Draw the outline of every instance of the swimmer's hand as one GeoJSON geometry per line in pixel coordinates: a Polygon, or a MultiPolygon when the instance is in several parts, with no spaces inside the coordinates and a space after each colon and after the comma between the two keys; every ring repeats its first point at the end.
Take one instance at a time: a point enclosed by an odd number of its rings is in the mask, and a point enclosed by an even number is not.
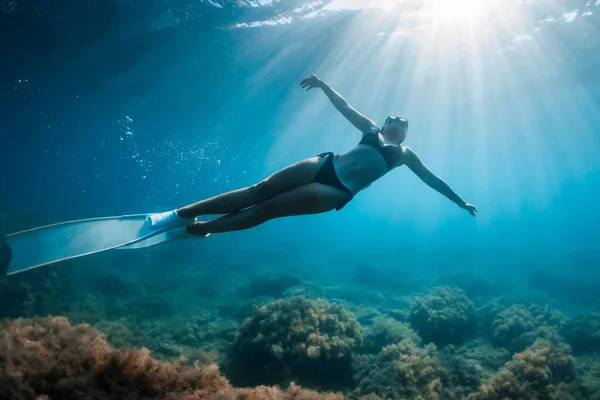
{"type": "Polygon", "coordinates": [[[473,205],[468,203],[464,203],[464,204],[460,206],[462,208],[466,210],[474,217],[476,217],[475,211],[476,212],[478,212],[477,208],[473,205]]]}
{"type": "Polygon", "coordinates": [[[318,88],[323,86],[324,82],[320,80],[317,76],[313,75],[312,74],[309,78],[305,78],[300,84],[300,85],[302,89],[306,89],[308,91],[313,88],[318,88]]]}

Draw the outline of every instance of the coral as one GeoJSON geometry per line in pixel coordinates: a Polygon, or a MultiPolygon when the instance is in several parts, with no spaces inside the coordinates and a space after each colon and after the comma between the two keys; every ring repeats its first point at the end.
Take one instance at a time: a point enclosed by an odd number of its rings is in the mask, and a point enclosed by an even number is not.
{"type": "Polygon", "coordinates": [[[200,347],[201,343],[207,339],[208,333],[207,327],[209,322],[208,318],[204,317],[196,317],[174,325],[172,332],[173,339],[179,343],[195,347],[200,347]]]}
{"type": "Polygon", "coordinates": [[[534,304],[534,305],[529,306],[529,310],[536,319],[540,325],[544,325],[556,328],[557,329],[561,329],[566,322],[566,320],[563,314],[556,310],[551,309],[547,306],[542,306],[534,304]]]}
{"type": "Polygon", "coordinates": [[[371,393],[360,397],[359,400],[385,400],[375,394],[371,393]]]}
{"type": "Polygon", "coordinates": [[[155,346],[153,350],[160,355],[163,360],[172,360],[177,358],[184,353],[184,348],[176,343],[169,341],[160,342],[155,346]]]}
{"type": "Polygon", "coordinates": [[[58,312],[63,305],[60,299],[66,295],[71,289],[68,279],[63,279],[65,269],[63,265],[61,268],[39,268],[12,276],[0,276],[0,318],[8,318],[42,316],[58,312]]]}
{"type": "Polygon", "coordinates": [[[508,308],[498,313],[492,323],[493,331],[492,340],[497,346],[501,346],[514,351],[519,351],[524,349],[530,343],[533,333],[537,327],[535,319],[531,313],[521,305],[513,305],[508,308]]]}
{"type": "Polygon", "coordinates": [[[417,345],[421,343],[421,340],[415,331],[411,328],[409,324],[396,321],[390,318],[384,318],[380,317],[375,319],[372,325],[365,329],[364,342],[360,352],[367,353],[379,353],[383,347],[398,343],[405,339],[409,339],[417,345]]]}
{"type": "Polygon", "coordinates": [[[463,346],[448,346],[441,351],[440,357],[444,362],[450,357],[458,357],[467,360],[474,365],[479,366],[482,370],[483,377],[490,377],[507,362],[511,359],[512,354],[507,349],[494,347],[490,342],[480,339],[476,339],[463,346]]]}
{"type": "Polygon", "coordinates": [[[128,321],[127,325],[134,334],[128,344],[137,347],[146,347],[151,350],[154,356],[158,359],[172,361],[182,355],[188,358],[195,358],[196,353],[201,350],[214,351],[225,354],[234,341],[235,335],[239,329],[239,324],[221,319],[213,319],[205,314],[186,318],[178,317],[155,320],[146,320],[138,324],[128,321]]]}
{"type": "Polygon", "coordinates": [[[133,335],[130,329],[125,325],[124,321],[102,321],[92,326],[97,330],[105,334],[108,342],[113,346],[118,348],[121,347],[132,346],[132,337],[133,335]]]}
{"type": "Polygon", "coordinates": [[[590,353],[600,351],[600,313],[596,312],[592,313],[580,314],[568,320],[562,331],[565,338],[571,345],[575,354],[590,353]]]}
{"type": "Polygon", "coordinates": [[[408,318],[412,309],[416,303],[414,297],[403,296],[405,297],[395,297],[391,298],[389,304],[387,304],[384,313],[391,318],[401,322],[408,322],[408,318]]]}
{"type": "Polygon", "coordinates": [[[293,380],[305,385],[329,388],[349,385],[351,378],[350,362],[353,354],[362,344],[361,328],[355,317],[341,306],[329,303],[323,300],[314,301],[301,298],[288,298],[269,303],[255,310],[253,316],[246,320],[237,336],[229,358],[225,372],[236,385],[280,384],[293,380]]]}
{"type": "Polygon", "coordinates": [[[348,310],[352,312],[362,326],[364,324],[368,325],[372,324],[376,318],[381,317],[381,313],[378,308],[375,308],[362,305],[354,306],[350,303],[347,303],[348,310]]]}
{"type": "Polygon", "coordinates": [[[439,362],[436,345],[430,344],[421,349],[409,339],[404,339],[399,343],[384,347],[379,354],[375,355],[370,354],[357,356],[353,363],[354,378],[356,383],[356,388],[353,393],[354,397],[372,394],[379,396],[385,399],[438,399],[443,392],[443,383],[446,379],[445,371],[439,362]]]}
{"type": "MultiPolygon", "coordinates": [[[[261,386],[253,388],[247,388],[223,390],[217,393],[220,397],[211,397],[210,400],[214,399],[241,400],[343,400],[342,394],[323,393],[319,393],[315,391],[303,389],[291,383],[288,388],[283,391],[275,387],[261,386]]],[[[177,397],[176,400],[208,400],[208,397],[177,397]]]]}
{"type": "Polygon", "coordinates": [[[174,341],[173,345],[177,345],[184,346],[184,353],[186,356],[198,349],[214,349],[225,352],[233,343],[236,335],[239,330],[240,324],[232,321],[219,318],[215,319],[207,315],[202,316],[193,317],[182,320],[175,319],[169,322],[167,329],[170,334],[168,341],[174,341]]]}
{"type": "Polygon", "coordinates": [[[600,400],[600,365],[597,361],[595,356],[586,356],[582,357],[577,357],[576,362],[576,366],[578,374],[581,378],[581,383],[583,394],[585,399],[594,400],[600,400]]]}
{"type": "Polygon", "coordinates": [[[1,378],[6,384],[0,386],[0,398],[23,399],[38,395],[46,395],[52,398],[64,398],[81,393],[86,393],[93,398],[108,396],[107,390],[113,393],[111,398],[126,397],[126,393],[137,394],[140,398],[158,396],[163,392],[174,391],[183,391],[188,388],[199,388],[204,385],[214,390],[227,387],[226,379],[218,377],[218,372],[209,370],[184,370],[184,363],[174,364],[161,363],[151,358],[148,351],[113,350],[102,335],[88,325],[71,326],[65,317],[54,317],[52,318],[27,320],[22,319],[5,322],[0,327],[0,353],[4,356],[0,361],[1,378]]]}
{"type": "Polygon", "coordinates": [[[503,347],[515,352],[521,351],[534,342],[537,338],[545,338],[549,339],[558,336],[558,330],[564,323],[564,319],[561,314],[556,311],[552,311],[547,308],[541,307],[534,305],[527,308],[521,305],[513,305],[497,313],[492,323],[492,340],[495,345],[503,347]]]}
{"type": "Polygon", "coordinates": [[[116,314],[113,318],[108,318],[109,313],[106,309],[106,304],[97,297],[89,294],[78,296],[76,301],[72,301],[68,302],[61,307],[60,312],[61,315],[67,316],[72,323],[86,323],[92,325],[99,323],[108,319],[120,319],[116,314]]]}
{"type": "Polygon", "coordinates": [[[191,353],[189,359],[191,362],[206,366],[217,362],[221,358],[221,354],[218,350],[213,348],[207,351],[201,350],[197,350],[191,353]]]}
{"type": "Polygon", "coordinates": [[[0,304],[0,319],[7,318],[42,316],[54,313],[61,308],[59,299],[72,289],[69,284],[70,280],[61,278],[70,270],[63,264],[48,268],[39,268],[21,273],[13,276],[5,276],[9,260],[12,256],[12,250],[6,244],[4,234],[17,232],[48,224],[49,220],[43,215],[29,214],[16,214],[0,215],[0,265],[0,304]]]}
{"type": "Polygon", "coordinates": [[[179,318],[171,318],[169,319],[153,319],[145,320],[139,323],[131,320],[129,324],[133,333],[131,345],[138,347],[145,347],[152,351],[153,356],[161,360],[172,361],[182,355],[189,356],[200,347],[200,342],[195,343],[191,346],[186,342],[175,339],[175,334],[179,332],[185,332],[186,327],[179,318]]]}
{"type": "Polygon", "coordinates": [[[494,298],[486,302],[477,309],[477,317],[478,323],[484,334],[491,336],[493,333],[493,322],[497,315],[505,309],[509,307],[512,303],[505,298],[494,298]]]}
{"type": "Polygon", "coordinates": [[[424,296],[417,298],[408,319],[412,326],[426,343],[432,342],[438,345],[453,343],[459,343],[474,333],[476,328],[476,310],[473,304],[460,289],[448,287],[434,287],[424,296]]]}
{"type": "Polygon", "coordinates": [[[467,343],[465,346],[457,346],[449,345],[440,350],[439,355],[440,361],[447,370],[447,376],[448,384],[446,385],[452,392],[452,398],[464,398],[468,394],[476,391],[481,383],[489,378],[511,358],[510,353],[504,349],[498,349],[483,341],[479,340],[475,340],[467,343]]]}
{"type": "Polygon", "coordinates": [[[570,353],[569,346],[561,342],[539,339],[534,344],[523,351],[514,355],[513,360],[509,362],[486,383],[481,386],[478,392],[470,395],[468,400],[532,399],[546,400],[582,398],[578,386],[574,381],[575,377],[574,359],[570,353]]]}
{"type": "Polygon", "coordinates": [[[149,350],[114,349],[106,342],[104,336],[88,325],[72,326],[64,316],[40,319],[22,319],[5,321],[0,326],[0,381],[0,398],[19,400],[53,398],[99,398],[108,400],[129,398],[142,399],[204,400],[221,399],[257,400],[262,399],[282,400],[286,399],[313,400],[342,400],[341,394],[321,394],[292,385],[286,390],[268,387],[234,389],[225,378],[221,376],[216,365],[203,366],[199,364],[190,367],[184,358],[172,363],[158,361],[151,357],[149,350]]]}
{"type": "Polygon", "coordinates": [[[318,285],[314,283],[310,282],[303,282],[302,284],[296,285],[291,287],[287,289],[282,293],[282,297],[302,297],[310,299],[315,299],[323,297],[323,293],[322,288],[318,285]]]}

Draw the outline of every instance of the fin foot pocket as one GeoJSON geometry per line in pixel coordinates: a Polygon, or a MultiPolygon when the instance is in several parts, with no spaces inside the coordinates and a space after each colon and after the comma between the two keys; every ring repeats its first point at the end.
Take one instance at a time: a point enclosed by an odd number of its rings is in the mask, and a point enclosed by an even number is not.
{"type": "Polygon", "coordinates": [[[172,229],[182,227],[193,224],[196,218],[183,218],[179,216],[175,210],[165,212],[149,215],[145,221],[145,225],[146,229],[154,230],[163,229],[172,229]]]}

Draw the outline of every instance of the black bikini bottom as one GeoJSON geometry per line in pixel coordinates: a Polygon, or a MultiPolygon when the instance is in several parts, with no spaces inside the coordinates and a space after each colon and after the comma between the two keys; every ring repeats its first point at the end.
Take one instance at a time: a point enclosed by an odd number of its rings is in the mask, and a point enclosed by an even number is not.
{"type": "Polygon", "coordinates": [[[341,202],[336,206],[336,211],[342,209],[348,202],[352,200],[353,196],[351,192],[339,179],[337,175],[333,164],[334,154],[331,152],[329,152],[318,154],[318,157],[327,157],[324,163],[315,177],[314,182],[315,182],[327,185],[343,191],[349,194],[350,197],[348,199],[341,202]]]}

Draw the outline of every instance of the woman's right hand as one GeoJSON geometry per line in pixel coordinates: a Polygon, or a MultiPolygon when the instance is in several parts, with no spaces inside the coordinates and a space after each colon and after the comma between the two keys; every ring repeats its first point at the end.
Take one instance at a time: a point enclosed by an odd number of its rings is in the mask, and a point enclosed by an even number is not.
{"type": "Polygon", "coordinates": [[[307,91],[313,88],[317,87],[321,87],[323,83],[316,75],[312,75],[308,78],[305,78],[300,84],[301,88],[304,89],[306,88],[307,91]]]}
{"type": "Polygon", "coordinates": [[[474,217],[476,217],[475,211],[476,212],[480,211],[473,205],[468,203],[466,203],[460,207],[466,210],[474,217]]]}

